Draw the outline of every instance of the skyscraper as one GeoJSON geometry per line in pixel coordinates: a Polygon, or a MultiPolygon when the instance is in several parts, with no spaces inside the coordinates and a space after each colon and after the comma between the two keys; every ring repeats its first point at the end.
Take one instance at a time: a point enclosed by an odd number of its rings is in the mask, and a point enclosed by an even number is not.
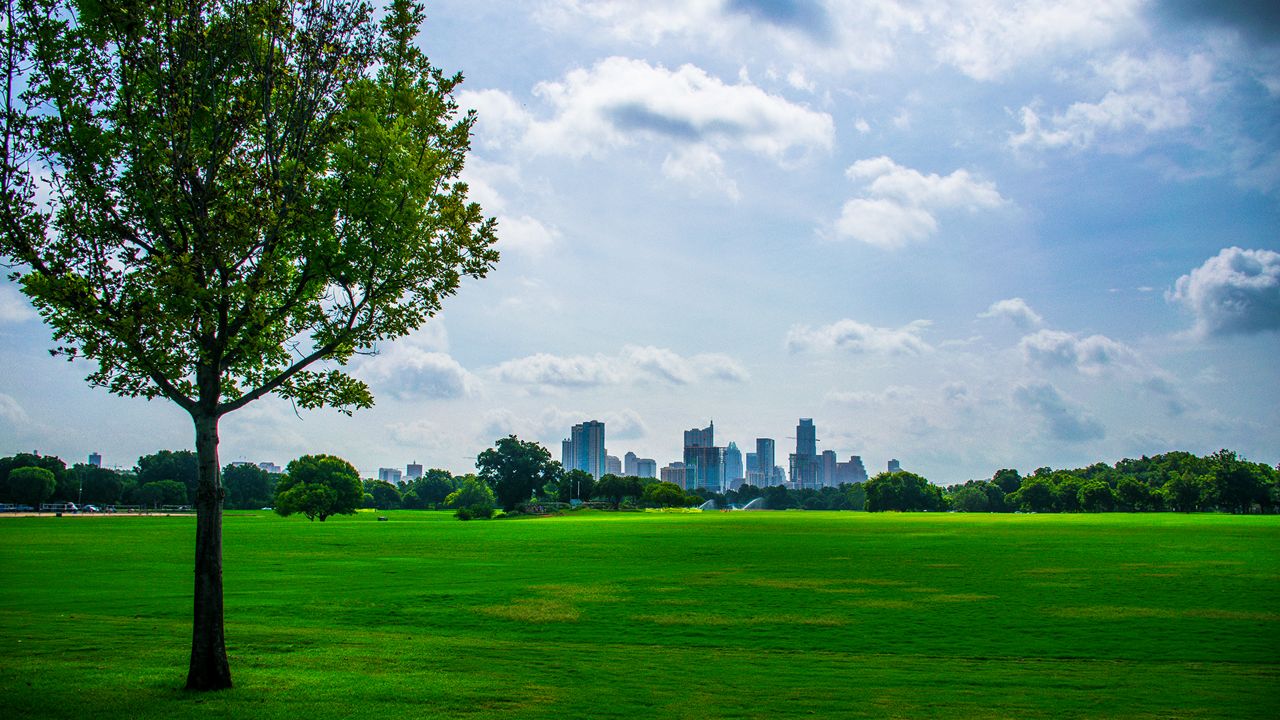
{"type": "Polygon", "coordinates": [[[795,488],[800,489],[818,487],[821,468],[821,461],[816,451],[816,428],[811,418],[801,418],[796,428],[796,452],[790,456],[790,479],[795,488]]]}
{"type": "Polygon", "coordinates": [[[617,456],[611,455],[606,455],[606,473],[620,476],[622,473],[622,462],[617,456]]]}
{"type": "Polygon", "coordinates": [[[723,493],[726,487],[725,476],[725,448],[714,446],[714,422],[706,428],[702,429],[695,428],[684,432],[684,463],[686,470],[686,489],[704,488],[723,493]]]}
{"type": "Polygon", "coordinates": [[[887,469],[889,473],[897,472],[901,471],[901,467],[900,462],[896,459],[890,459],[887,464],[887,469]]]}
{"type": "Polygon", "coordinates": [[[836,484],[849,483],[859,483],[868,480],[866,470],[860,457],[854,454],[847,463],[837,463],[836,470],[836,484]]]}
{"type": "Polygon", "coordinates": [[[397,484],[401,481],[402,475],[401,471],[397,468],[384,468],[386,467],[378,469],[378,480],[393,484],[397,484]]]}
{"type": "Polygon", "coordinates": [[[101,467],[101,456],[98,452],[93,452],[88,455],[88,465],[95,467],[101,467]]]}
{"type": "Polygon", "coordinates": [[[754,468],[748,467],[747,482],[758,487],[768,487],[776,484],[774,480],[775,452],[775,440],[768,438],[756,438],[756,452],[748,455],[756,458],[754,468]]]}
{"type": "Polygon", "coordinates": [[[570,437],[562,441],[562,464],[566,470],[582,470],[589,473],[597,480],[607,472],[605,444],[605,427],[603,422],[595,421],[588,421],[572,426],[570,437]]]}
{"type": "Polygon", "coordinates": [[[406,465],[405,478],[408,480],[418,479],[422,477],[423,473],[423,466],[415,461],[406,465]]]}
{"type": "Polygon", "coordinates": [[[743,461],[742,454],[735,442],[731,441],[725,450],[725,474],[726,482],[732,483],[735,481],[741,481],[744,477],[743,461]]]}
{"type": "Polygon", "coordinates": [[[626,476],[638,476],[638,456],[633,452],[628,451],[624,456],[623,461],[623,474],[626,476]]]}
{"type": "Polygon", "coordinates": [[[832,486],[836,485],[837,458],[836,453],[832,450],[825,450],[821,453],[820,460],[819,486],[832,486]]]}
{"type": "Polygon", "coordinates": [[[643,478],[657,478],[658,474],[657,462],[653,459],[645,458],[638,458],[636,462],[636,476],[643,478]]]}

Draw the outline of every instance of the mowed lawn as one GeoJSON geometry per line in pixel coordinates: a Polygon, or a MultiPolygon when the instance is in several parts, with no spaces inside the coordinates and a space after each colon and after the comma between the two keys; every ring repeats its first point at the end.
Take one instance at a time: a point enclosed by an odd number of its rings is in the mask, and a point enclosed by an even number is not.
{"type": "Polygon", "coordinates": [[[579,514],[560,518],[458,522],[446,513],[406,512],[337,517],[323,524],[264,513],[228,513],[225,530],[227,632],[235,689],[209,695],[181,691],[188,649],[193,518],[13,518],[0,520],[0,707],[4,717],[469,718],[1081,717],[1104,718],[1235,718],[1280,716],[1280,518],[1203,515],[955,515],[793,512],[579,514]]]}

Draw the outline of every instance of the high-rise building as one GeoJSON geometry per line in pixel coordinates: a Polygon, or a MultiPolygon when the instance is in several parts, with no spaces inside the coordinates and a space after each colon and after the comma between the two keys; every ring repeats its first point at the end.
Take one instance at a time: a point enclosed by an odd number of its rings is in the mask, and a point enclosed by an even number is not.
{"type": "Polygon", "coordinates": [[[890,459],[887,464],[887,469],[889,473],[897,472],[901,471],[901,467],[900,462],[896,459],[890,459]]]}
{"type": "Polygon", "coordinates": [[[670,482],[675,484],[686,490],[690,489],[688,473],[688,469],[683,462],[675,461],[662,468],[660,478],[661,482],[670,482]]]}
{"type": "Polygon", "coordinates": [[[657,464],[654,459],[644,458],[638,458],[636,462],[636,476],[643,478],[657,478],[658,474],[657,464]]]}
{"type": "Polygon", "coordinates": [[[628,451],[624,456],[623,461],[623,474],[626,476],[638,476],[638,456],[633,452],[628,451]]]}
{"type": "Polygon", "coordinates": [[[420,479],[423,475],[423,466],[415,461],[406,465],[405,478],[408,480],[420,479]]]}
{"type": "Polygon", "coordinates": [[[752,452],[745,453],[745,473],[744,477],[749,478],[754,473],[759,473],[759,468],[758,453],[752,452]]]}
{"type": "Polygon", "coordinates": [[[281,467],[273,462],[267,461],[257,463],[259,468],[270,474],[282,474],[283,470],[281,467]]]}
{"type": "Polygon", "coordinates": [[[790,481],[796,489],[815,488],[819,486],[822,463],[816,451],[816,428],[811,418],[801,418],[796,429],[796,452],[790,455],[789,460],[790,481]]]}
{"type": "Polygon", "coordinates": [[[816,455],[816,428],[811,418],[801,418],[796,429],[796,453],[799,455],[816,455]]]}
{"type": "Polygon", "coordinates": [[[88,455],[88,465],[95,467],[101,467],[101,456],[98,452],[93,452],[88,455]]]}
{"type": "Polygon", "coordinates": [[[695,428],[684,432],[684,463],[686,470],[686,490],[698,488],[708,489],[723,493],[726,487],[725,478],[725,448],[714,446],[714,422],[703,430],[695,428]]]}
{"type": "Polygon", "coordinates": [[[388,482],[392,484],[397,484],[401,481],[402,475],[401,471],[396,468],[379,468],[378,473],[378,480],[388,482]]]}
{"type": "Polygon", "coordinates": [[[588,472],[597,480],[607,472],[607,457],[605,449],[605,427],[603,422],[595,421],[588,421],[572,426],[570,437],[562,441],[562,464],[567,471],[576,469],[588,472]]]}
{"type": "Polygon", "coordinates": [[[761,472],[770,473],[776,463],[775,456],[775,440],[768,438],[758,438],[756,441],[756,453],[758,458],[759,468],[761,472]]]}
{"type": "Polygon", "coordinates": [[[726,481],[732,485],[734,481],[739,481],[739,486],[745,477],[744,472],[742,454],[735,442],[731,441],[725,450],[725,475],[726,481]]]}
{"type": "Polygon", "coordinates": [[[867,473],[860,456],[852,455],[848,463],[837,463],[836,468],[836,484],[850,483],[848,484],[865,482],[867,479],[867,473]]]}
{"type": "Polygon", "coordinates": [[[623,468],[621,460],[616,456],[610,455],[606,455],[606,473],[621,476],[623,473],[623,468]]]}
{"type": "Polygon", "coordinates": [[[836,453],[832,450],[824,450],[820,457],[821,461],[819,477],[819,486],[834,486],[839,483],[836,482],[837,458],[836,453]]]}

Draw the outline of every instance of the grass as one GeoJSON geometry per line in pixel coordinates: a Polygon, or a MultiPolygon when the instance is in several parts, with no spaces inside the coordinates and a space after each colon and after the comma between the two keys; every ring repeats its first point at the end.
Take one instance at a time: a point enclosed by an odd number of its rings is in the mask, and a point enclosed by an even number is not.
{"type": "Polygon", "coordinates": [[[0,691],[6,717],[434,718],[593,718],[956,717],[1227,718],[1274,717],[1280,702],[1280,517],[1163,514],[1018,516],[831,513],[580,514],[560,518],[461,523],[442,513],[399,512],[383,523],[367,512],[318,524],[261,513],[228,513],[225,535],[227,632],[235,689],[213,694],[184,693],[194,521],[190,518],[33,518],[0,520],[0,691]]]}

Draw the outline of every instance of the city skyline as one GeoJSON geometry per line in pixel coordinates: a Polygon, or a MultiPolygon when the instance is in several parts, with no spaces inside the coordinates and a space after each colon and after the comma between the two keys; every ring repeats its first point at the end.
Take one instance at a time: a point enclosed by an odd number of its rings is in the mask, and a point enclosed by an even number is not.
{"type": "MultiPolygon", "coordinates": [[[[1280,457],[1280,131],[1280,43],[1272,10],[1174,2],[1020,3],[1001,14],[965,2],[652,2],[643,9],[615,0],[445,1],[431,3],[420,46],[447,73],[464,72],[458,102],[479,112],[466,174],[472,197],[497,221],[502,258],[489,278],[463,285],[423,329],[352,360],[351,372],[371,386],[377,406],[349,417],[266,398],[222,419],[221,460],[285,463],[303,454],[330,453],[349,459],[365,476],[412,459],[459,474],[470,470],[478,453],[509,433],[540,442],[556,456],[566,428],[586,417],[607,422],[611,446],[667,464],[679,433],[714,417],[718,432],[748,452],[754,437],[778,438],[777,463],[785,468],[792,449],[783,439],[801,415],[828,429],[821,447],[860,454],[873,474],[892,457],[939,484],[989,476],[998,468],[1068,467],[1181,450],[1203,455],[1224,447],[1275,466],[1280,457]]],[[[189,417],[170,403],[116,398],[83,382],[93,366],[49,357],[50,331],[12,283],[0,281],[0,454],[35,450],[78,461],[96,450],[106,466],[131,466],[141,454],[194,446],[189,417]]]]}

